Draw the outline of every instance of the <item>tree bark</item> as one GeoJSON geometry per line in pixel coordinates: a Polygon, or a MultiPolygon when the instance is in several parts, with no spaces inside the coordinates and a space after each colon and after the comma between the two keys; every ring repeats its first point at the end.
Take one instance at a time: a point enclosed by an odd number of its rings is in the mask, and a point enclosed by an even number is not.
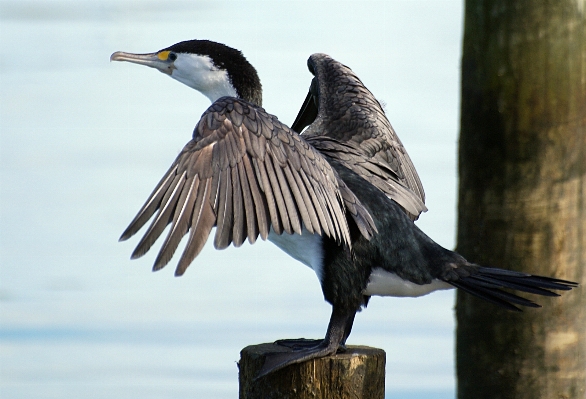
{"type": "Polygon", "coordinates": [[[586,158],[586,2],[582,0],[466,0],[462,69],[461,130],[459,152],[459,174],[458,251],[469,260],[487,266],[494,266],[580,282],[582,286],[558,298],[533,297],[544,307],[517,313],[504,310],[460,292],[457,296],[457,354],[458,398],[516,398],[586,398],[586,158]]]}

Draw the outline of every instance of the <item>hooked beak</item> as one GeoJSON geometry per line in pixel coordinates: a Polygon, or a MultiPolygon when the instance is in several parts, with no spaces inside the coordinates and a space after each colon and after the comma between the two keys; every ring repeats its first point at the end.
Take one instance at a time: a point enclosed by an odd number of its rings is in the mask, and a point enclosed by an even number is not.
{"type": "Polygon", "coordinates": [[[292,130],[300,134],[305,128],[313,123],[317,117],[319,111],[318,106],[319,99],[318,95],[317,84],[316,78],[313,78],[309,91],[303,104],[295,120],[291,126],[292,130]]]}
{"type": "Polygon", "coordinates": [[[168,59],[164,59],[161,57],[161,53],[137,54],[122,52],[115,52],[110,56],[110,61],[124,61],[147,66],[158,70],[166,74],[171,75],[174,68],[173,61],[168,59]]]}

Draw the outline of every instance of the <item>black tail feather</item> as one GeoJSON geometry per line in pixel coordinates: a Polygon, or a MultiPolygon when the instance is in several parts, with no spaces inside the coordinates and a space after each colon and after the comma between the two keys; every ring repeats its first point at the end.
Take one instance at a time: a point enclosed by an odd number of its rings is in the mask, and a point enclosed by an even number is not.
{"type": "Polygon", "coordinates": [[[460,280],[456,282],[449,282],[454,286],[472,295],[492,303],[510,310],[520,311],[522,310],[513,305],[508,302],[498,298],[490,294],[471,288],[467,285],[462,283],[460,280]]]}
{"type": "Polygon", "coordinates": [[[521,311],[516,305],[531,307],[541,307],[540,305],[527,299],[501,289],[512,289],[523,292],[545,296],[555,297],[560,295],[549,290],[562,290],[566,291],[579,286],[575,282],[540,276],[536,276],[525,273],[508,270],[493,268],[489,268],[476,266],[474,269],[467,269],[471,274],[461,277],[455,281],[449,281],[450,284],[480,298],[511,310],[521,311]]]}
{"type": "Polygon", "coordinates": [[[504,283],[497,279],[491,277],[481,276],[471,276],[471,279],[478,281],[479,285],[481,285],[487,288],[509,288],[524,292],[545,296],[559,296],[559,294],[553,292],[545,289],[525,284],[523,280],[521,279],[510,278],[506,283],[504,283]]]}
{"type": "Polygon", "coordinates": [[[517,295],[496,289],[485,288],[475,284],[470,284],[461,280],[456,282],[450,282],[455,286],[473,295],[510,310],[519,311],[522,310],[513,304],[516,304],[521,306],[534,307],[540,307],[540,305],[517,295]]]}
{"type": "Polygon", "coordinates": [[[558,290],[570,290],[578,286],[579,284],[575,282],[542,276],[502,269],[485,267],[478,267],[477,272],[479,275],[490,276],[497,278],[500,276],[502,282],[511,281],[518,281],[531,286],[543,288],[548,288],[558,290]]]}

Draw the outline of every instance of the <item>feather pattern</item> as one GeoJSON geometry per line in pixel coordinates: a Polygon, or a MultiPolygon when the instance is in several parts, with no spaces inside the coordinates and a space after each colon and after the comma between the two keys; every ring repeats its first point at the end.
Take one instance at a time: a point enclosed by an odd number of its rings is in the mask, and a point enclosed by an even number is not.
{"type": "Polygon", "coordinates": [[[518,305],[530,307],[542,307],[534,302],[509,292],[502,289],[511,289],[527,293],[554,297],[560,295],[549,290],[568,290],[577,287],[577,283],[564,280],[533,275],[516,271],[494,268],[483,267],[468,263],[455,269],[448,269],[441,278],[450,284],[471,294],[511,310],[519,311],[518,305]]]}
{"type": "Polygon", "coordinates": [[[215,102],[203,115],[195,129],[193,139],[186,145],[121,238],[126,239],[133,235],[156,213],[155,218],[134,252],[132,257],[138,257],[147,252],[169,223],[171,227],[155,262],[154,269],[158,270],[169,262],[183,237],[189,233],[189,238],[175,273],[181,275],[200,252],[212,230],[216,226],[214,245],[220,249],[233,244],[238,247],[247,239],[253,244],[258,236],[266,240],[271,230],[278,234],[287,233],[301,234],[304,227],[309,233],[326,234],[345,247],[352,247],[347,217],[353,218],[365,236],[369,237],[376,231],[374,223],[353,193],[347,189],[325,158],[301,137],[260,108],[240,99],[224,97],[215,102]]]}
{"type": "Polygon", "coordinates": [[[381,105],[350,68],[324,54],[313,54],[308,61],[311,71],[315,76],[312,87],[318,99],[317,116],[315,120],[302,135],[310,144],[327,157],[338,161],[361,176],[401,205],[412,219],[417,219],[420,213],[427,210],[425,203],[425,196],[422,184],[410,158],[387,118],[381,105]]]}

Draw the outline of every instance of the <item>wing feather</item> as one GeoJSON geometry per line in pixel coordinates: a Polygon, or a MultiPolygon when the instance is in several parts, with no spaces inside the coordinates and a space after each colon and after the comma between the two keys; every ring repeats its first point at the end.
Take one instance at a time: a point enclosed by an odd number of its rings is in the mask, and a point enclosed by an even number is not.
{"type": "Polygon", "coordinates": [[[294,183],[301,195],[302,199],[303,206],[304,210],[307,214],[309,220],[308,222],[304,222],[308,231],[321,235],[321,229],[314,205],[309,193],[306,185],[304,181],[301,176],[302,171],[299,171],[294,169],[290,172],[295,180],[294,183]]]}
{"type": "Polygon", "coordinates": [[[284,174],[283,169],[278,165],[273,164],[274,168],[275,174],[277,178],[285,204],[285,212],[287,213],[289,220],[291,224],[291,228],[294,233],[301,234],[301,223],[299,219],[298,210],[292,195],[291,190],[284,174]]]}
{"type": "Polygon", "coordinates": [[[201,251],[206,242],[215,222],[215,216],[212,208],[209,202],[208,196],[211,185],[209,178],[205,183],[199,185],[196,201],[192,215],[191,228],[191,233],[187,244],[175,272],[176,275],[182,275],[190,264],[201,251]]]}
{"type": "Polygon", "coordinates": [[[234,246],[238,247],[242,245],[246,237],[245,228],[245,219],[243,199],[242,196],[241,183],[239,179],[237,168],[231,168],[232,185],[233,203],[233,218],[234,216],[232,238],[234,246]]]}
{"type": "Polygon", "coordinates": [[[219,188],[220,186],[219,203],[217,213],[217,227],[214,242],[215,249],[223,249],[229,246],[232,240],[233,211],[232,200],[232,191],[231,172],[227,168],[221,171],[219,188]]]}
{"type": "MultiPolygon", "coordinates": [[[[310,70],[315,76],[310,94],[315,93],[319,98],[315,121],[303,134],[317,150],[339,161],[346,167],[359,174],[402,206],[412,219],[417,219],[420,213],[427,210],[425,206],[425,196],[422,184],[414,166],[398,136],[389,122],[381,105],[350,68],[324,54],[313,54],[309,60],[310,70]]],[[[304,126],[308,123],[300,122],[301,112],[294,126],[300,123],[304,126]]]]}
{"type": "Polygon", "coordinates": [[[151,194],[149,198],[140,210],[128,227],[123,233],[120,238],[120,241],[125,241],[133,235],[144,226],[145,223],[149,220],[159,207],[162,199],[165,195],[166,191],[174,179],[177,168],[176,164],[173,165],[161,180],[151,194]]]}
{"type": "Polygon", "coordinates": [[[321,186],[314,181],[312,183],[315,194],[318,201],[318,204],[322,210],[321,214],[323,215],[321,222],[323,228],[326,235],[335,238],[336,233],[333,220],[327,205],[323,191],[321,186]]]}
{"type": "Polygon", "coordinates": [[[313,226],[317,226],[317,233],[321,235],[323,231],[324,234],[330,235],[327,224],[325,215],[321,205],[317,196],[316,190],[313,187],[307,176],[306,172],[303,169],[298,172],[302,180],[307,193],[311,197],[310,199],[316,220],[313,226]]]}
{"type": "Polygon", "coordinates": [[[264,241],[268,238],[270,222],[268,215],[268,208],[267,203],[261,192],[257,175],[254,171],[249,158],[247,157],[243,157],[242,163],[246,174],[249,185],[252,198],[254,202],[253,208],[255,211],[257,220],[258,232],[264,241]]]}
{"type": "MultiPolygon", "coordinates": [[[[355,196],[345,186],[323,156],[307,142],[262,109],[238,99],[225,97],[213,104],[204,114],[195,129],[193,139],[187,144],[124,233],[120,239],[127,239],[138,231],[149,219],[153,220],[131,256],[138,257],[147,252],[169,224],[172,224],[153,265],[154,271],[163,268],[172,258],[184,236],[189,236],[175,272],[180,276],[202,250],[215,225],[214,246],[220,250],[230,245],[239,246],[247,239],[253,244],[258,236],[267,240],[271,231],[277,233],[302,234],[304,227],[308,233],[324,234],[333,238],[339,243],[349,248],[351,244],[347,217],[354,217],[360,223],[358,210],[366,211],[355,196]],[[345,202],[351,205],[347,214],[345,202]],[[339,187],[345,188],[342,194],[339,187]]],[[[373,223],[363,229],[370,234],[376,230],[373,223]]]]}
{"type": "Polygon", "coordinates": [[[239,179],[241,183],[246,221],[246,234],[250,243],[253,244],[257,239],[259,232],[258,225],[257,227],[256,212],[254,206],[249,180],[245,170],[244,169],[244,162],[242,161],[237,164],[239,179]]]}
{"type": "Polygon", "coordinates": [[[130,258],[134,259],[139,258],[145,254],[160,235],[167,225],[183,186],[185,182],[185,171],[180,175],[176,175],[168,190],[163,198],[161,202],[162,206],[159,210],[159,212],[132,254],[130,258]]]}
{"type": "Polygon", "coordinates": [[[279,216],[279,212],[276,197],[273,192],[273,188],[268,174],[265,162],[260,162],[256,159],[252,158],[253,164],[260,177],[259,179],[264,193],[270,217],[272,227],[276,234],[280,235],[283,231],[283,225],[279,216]]]}
{"type": "Polygon", "coordinates": [[[193,176],[186,184],[187,189],[182,190],[175,212],[173,219],[172,226],[166,239],[161,248],[153,266],[153,270],[158,270],[164,267],[170,261],[182,238],[187,232],[189,228],[189,223],[192,216],[194,203],[196,199],[196,195],[199,185],[199,176],[193,176]]]}
{"type": "Polygon", "coordinates": [[[279,213],[281,222],[282,229],[288,234],[292,234],[293,232],[285,203],[285,200],[280,186],[279,181],[276,170],[275,170],[278,166],[275,167],[272,160],[272,156],[269,154],[265,158],[265,165],[267,173],[269,179],[269,183],[274,195],[279,213]]]}
{"type": "Polygon", "coordinates": [[[321,187],[318,188],[322,191],[323,200],[327,210],[329,214],[329,218],[332,222],[333,228],[332,237],[339,243],[341,240],[341,236],[340,232],[341,228],[340,221],[336,219],[336,215],[333,209],[334,202],[328,192],[327,192],[321,187]]]}

